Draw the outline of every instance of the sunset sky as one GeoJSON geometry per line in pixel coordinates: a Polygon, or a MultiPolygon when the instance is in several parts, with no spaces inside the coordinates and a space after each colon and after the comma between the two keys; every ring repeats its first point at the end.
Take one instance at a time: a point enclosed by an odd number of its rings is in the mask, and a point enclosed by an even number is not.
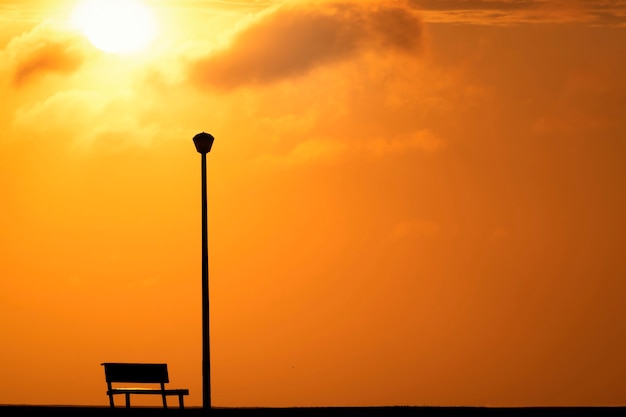
{"type": "MultiPolygon", "coordinates": [[[[208,162],[212,404],[219,407],[364,406],[405,405],[462,406],[537,406],[626,405],[626,1],[622,0],[255,0],[147,0],[142,3],[155,32],[139,50],[122,53],[100,50],[87,35],[95,23],[76,19],[78,0],[0,0],[0,404],[108,405],[102,362],[167,362],[172,386],[191,389],[186,405],[201,406],[201,240],[200,159],[191,138],[202,130],[216,137],[208,162]]],[[[120,35],[117,23],[104,23],[104,38],[120,35]]],[[[159,397],[135,401],[159,405],[159,397]]],[[[121,45],[131,45],[130,35],[123,36],[121,45]]]]}

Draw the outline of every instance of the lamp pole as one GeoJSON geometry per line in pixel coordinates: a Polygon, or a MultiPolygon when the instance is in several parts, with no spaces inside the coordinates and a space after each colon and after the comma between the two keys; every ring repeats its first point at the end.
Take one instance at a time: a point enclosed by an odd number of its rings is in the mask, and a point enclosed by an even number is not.
{"type": "Polygon", "coordinates": [[[208,223],[207,190],[206,159],[207,153],[210,152],[214,139],[213,135],[203,132],[193,136],[193,141],[197,151],[201,154],[202,221],[202,355],[203,409],[211,410],[210,364],[210,348],[209,293],[208,252],[208,223]]]}

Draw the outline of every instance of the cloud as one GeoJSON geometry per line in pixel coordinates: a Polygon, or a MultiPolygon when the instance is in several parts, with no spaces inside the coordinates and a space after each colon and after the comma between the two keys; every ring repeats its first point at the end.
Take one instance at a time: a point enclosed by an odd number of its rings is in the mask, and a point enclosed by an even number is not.
{"type": "Polygon", "coordinates": [[[17,23],[25,23],[34,24],[43,20],[46,14],[45,8],[46,4],[45,0],[22,0],[18,2],[17,0],[0,0],[0,26],[10,25],[17,23]]]}
{"type": "Polygon", "coordinates": [[[455,23],[497,25],[509,25],[527,23],[585,23],[591,25],[626,26],[626,3],[622,0],[477,0],[410,0],[415,7],[422,11],[425,21],[441,23],[455,23]]]}
{"type": "Polygon", "coordinates": [[[20,87],[44,74],[69,74],[79,69],[86,58],[80,47],[80,41],[73,33],[60,31],[48,25],[39,25],[29,32],[14,38],[9,42],[4,50],[0,52],[0,67],[10,69],[8,77],[14,86],[20,87]]]}
{"type": "Polygon", "coordinates": [[[265,165],[277,167],[289,167],[309,163],[332,162],[336,162],[338,157],[348,151],[347,145],[341,142],[328,139],[312,139],[295,144],[293,148],[284,155],[269,154],[267,153],[262,155],[258,158],[258,162],[265,165]]]}
{"type": "Polygon", "coordinates": [[[423,129],[412,133],[405,137],[389,139],[383,138],[375,139],[365,143],[365,147],[369,152],[375,155],[380,156],[392,153],[400,153],[412,150],[419,150],[428,153],[432,153],[441,149],[444,145],[444,141],[427,129],[423,129]]]}
{"type": "Polygon", "coordinates": [[[344,161],[347,154],[356,154],[368,157],[381,158],[414,151],[430,154],[440,150],[444,145],[444,141],[427,129],[423,129],[400,137],[386,138],[381,137],[369,139],[365,139],[360,142],[349,142],[334,138],[318,138],[296,143],[289,151],[282,155],[270,154],[266,153],[259,157],[259,162],[276,167],[290,167],[305,164],[318,164],[322,163],[333,164],[344,161]]]}
{"type": "Polygon", "coordinates": [[[300,3],[272,8],[235,35],[227,47],[199,60],[193,69],[194,79],[200,84],[227,89],[253,84],[266,84],[303,75],[319,67],[345,61],[365,52],[400,52],[406,54],[416,54],[420,51],[422,27],[420,19],[406,2],[367,3],[363,2],[325,2],[323,8],[318,4],[308,4],[300,3]]]}
{"type": "Polygon", "coordinates": [[[56,137],[63,137],[72,138],[72,145],[78,149],[85,149],[96,146],[101,150],[115,151],[132,145],[148,146],[158,134],[158,124],[143,120],[134,110],[137,98],[122,91],[110,97],[94,91],[81,91],[71,90],[59,92],[41,102],[18,108],[15,115],[15,125],[20,129],[44,137],[53,132],[56,137]]]}

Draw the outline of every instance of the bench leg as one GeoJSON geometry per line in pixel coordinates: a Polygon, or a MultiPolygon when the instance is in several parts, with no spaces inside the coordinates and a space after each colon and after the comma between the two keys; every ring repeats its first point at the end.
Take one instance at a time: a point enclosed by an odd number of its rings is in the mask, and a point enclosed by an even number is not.
{"type": "Polygon", "coordinates": [[[184,396],[183,394],[179,394],[179,407],[180,409],[184,409],[184,396]]]}
{"type": "Polygon", "coordinates": [[[130,393],[126,393],[125,395],[126,399],[126,408],[131,408],[130,405],[130,393]]]}
{"type": "Polygon", "coordinates": [[[162,395],[163,408],[167,408],[167,399],[166,401],[167,396],[166,395],[162,395]]]}
{"type": "Polygon", "coordinates": [[[114,399],[113,400],[113,395],[109,395],[109,399],[110,405],[111,408],[115,408],[114,399]]]}

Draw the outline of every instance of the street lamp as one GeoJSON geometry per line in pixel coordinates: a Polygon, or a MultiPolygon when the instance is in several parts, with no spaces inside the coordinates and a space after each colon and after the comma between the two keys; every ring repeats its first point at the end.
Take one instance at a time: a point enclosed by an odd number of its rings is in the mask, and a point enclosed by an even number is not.
{"type": "Polygon", "coordinates": [[[214,139],[213,135],[203,132],[194,136],[193,139],[196,149],[201,155],[202,220],[202,365],[203,387],[203,409],[211,409],[210,367],[209,297],[208,250],[208,232],[207,209],[207,189],[206,166],[206,155],[211,149],[214,139]]]}

